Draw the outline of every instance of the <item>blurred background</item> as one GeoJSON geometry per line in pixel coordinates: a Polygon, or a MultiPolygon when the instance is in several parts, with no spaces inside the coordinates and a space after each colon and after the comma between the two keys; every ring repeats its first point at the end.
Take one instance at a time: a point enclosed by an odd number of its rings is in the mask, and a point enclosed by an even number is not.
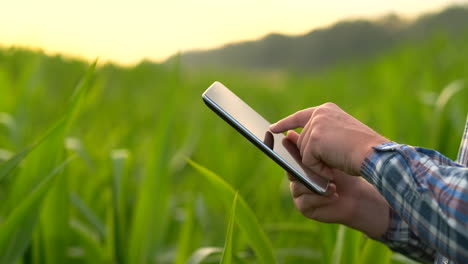
{"type": "Polygon", "coordinates": [[[468,2],[443,0],[421,1],[243,1],[106,1],[31,1],[19,0],[0,4],[0,263],[220,263],[389,263],[414,263],[358,232],[338,225],[320,223],[306,219],[294,209],[284,171],[209,110],[201,101],[201,93],[215,81],[221,81],[271,122],[300,109],[332,101],[385,136],[397,142],[436,149],[452,159],[456,158],[468,111],[468,2]]]}

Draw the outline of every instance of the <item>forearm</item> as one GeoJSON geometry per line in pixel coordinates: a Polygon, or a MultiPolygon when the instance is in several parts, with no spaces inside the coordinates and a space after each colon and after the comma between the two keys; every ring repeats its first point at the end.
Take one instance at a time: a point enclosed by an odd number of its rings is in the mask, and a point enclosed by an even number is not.
{"type": "Polygon", "coordinates": [[[467,226],[468,220],[467,212],[465,209],[468,190],[467,189],[468,169],[459,167],[448,159],[433,151],[401,145],[393,144],[378,146],[373,153],[367,157],[362,167],[362,175],[378,189],[398,215],[407,223],[414,234],[432,248],[452,259],[465,263],[468,259],[468,230],[467,226]]]}

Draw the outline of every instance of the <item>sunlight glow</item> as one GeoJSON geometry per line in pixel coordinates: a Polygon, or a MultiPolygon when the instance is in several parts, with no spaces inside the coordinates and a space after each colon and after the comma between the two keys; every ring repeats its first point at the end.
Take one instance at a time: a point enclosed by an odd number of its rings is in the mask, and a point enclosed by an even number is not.
{"type": "Polygon", "coordinates": [[[137,62],[144,58],[160,61],[177,52],[195,49],[205,49],[219,46],[226,43],[259,38],[271,32],[290,34],[298,34],[307,32],[315,28],[328,25],[340,19],[363,17],[372,18],[392,12],[412,17],[423,12],[434,11],[453,3],[466,3],[466,1],[434,0],[407,0],[384,1],[367,0],[347,1],[330,0],[326,1],[302,0],[259,0],[255,1],[239,0],[173,0],[169,1],[147,0],[124,1],[118,0],[90,0],[72,1],[50,0],[17,0],[0,3],[0,46],[16,45],[39,48],[51,53],[59,52],[91,59],[99,56],[103,60],[111,60],[125,65],[137,62]]]}

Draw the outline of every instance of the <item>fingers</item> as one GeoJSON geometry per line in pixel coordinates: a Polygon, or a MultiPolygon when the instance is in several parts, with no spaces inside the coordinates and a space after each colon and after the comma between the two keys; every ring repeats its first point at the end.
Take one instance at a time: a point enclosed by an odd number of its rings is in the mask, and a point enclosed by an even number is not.
{"type": "Polygon", "coordinates": [[[287,173],[288,180],[292,182],[293,181],[297,181],[296,177],[294,177],[291,173],[287,172],[286,175],[287,173]]]}
{"type": "Polygon", "coordinates": [[[270,128],[271,132],[276,133],[280,133],[284,132],[288,130],[294,129],[305,126],[309,120],[315,108],[314,107],[306,109],[302,110],[301,110],[285,118],[270,126],[270,128]]]}
{"type": "MultiPolygon", "coordinates": [[[[330,196],[322,196],[314,194],[304,194],[296,198],[294,198],[294,203],[298,210],[302,212],[306,216],[311,214],[307,211],[312,211],[328,205],[332,203],[338,199],[338,195],[337,194],[330,196]]],[[[323,217],[325,216],[320,216],[323,217]]]]}
{"type": "Polygon", "coordinates": [[[303,131],[302,131],[300,136],[298,140],[297,146],[300,151],[301,156],[304,157],[304,150],[306,150],[305,145],[306,147],[307,143],[310,139],[309,134],[311,133],[312,129],[312,122],[308,122],[304,127],[303,131]]]}
{"type": "MultiPolygon", "coordinates": [[[[290,189],[293,197],[295,198],[300,196],[304,194],[311,194],[318,195],[306,187],[302,182],[298,181],[298,179],[290,173],[287,173],[288,178],[290,182],[290,189]]],[[[323,194],[318,196],[323,196],[328,197],[336,193],[336,186],[335,184],[331,182],[328,187],[326,193],[323,194]]]]}
{"type": "Polygon", "coordinates": [[[300,134],[293,130],[289,130],[287,134],[287,139],[289,140],[296,145],[298,144],[298,141],[300,137],[300,134]]]}
{"type": "Polygon", "coordinates": [[[300,182],[298,181],[291,181],[290,184],[290,188],[293,198],[296,198],[301,196],[305,194],[315,194],[311,191],[300,182]]]}

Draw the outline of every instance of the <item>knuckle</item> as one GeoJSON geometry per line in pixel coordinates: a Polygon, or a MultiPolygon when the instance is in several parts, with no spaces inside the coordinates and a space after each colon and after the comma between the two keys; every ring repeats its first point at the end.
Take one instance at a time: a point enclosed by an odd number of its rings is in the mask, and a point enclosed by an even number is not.
{"type": "Polygon", "coordinates": [[[310,133],[309,137],[311,137],[308,139],[312,141],[310,142],[315,142],[320,140],[320,138],[323,133],[323,126],[319,125],[317,125],[310,133]]]}
{"type": "Polygon", "coordinates": [[[336,107],[338,106],[334,103],[332,102],[326,102],[324,105],[331,108],[336,107]]]}
{"type": "Polygon", "coordinates": [[[324,104],[320,106],[315,110],[314,114],[315,116],[319,116],[327,113],[328,111],[327,105],[325,104],[324,104]]]}

